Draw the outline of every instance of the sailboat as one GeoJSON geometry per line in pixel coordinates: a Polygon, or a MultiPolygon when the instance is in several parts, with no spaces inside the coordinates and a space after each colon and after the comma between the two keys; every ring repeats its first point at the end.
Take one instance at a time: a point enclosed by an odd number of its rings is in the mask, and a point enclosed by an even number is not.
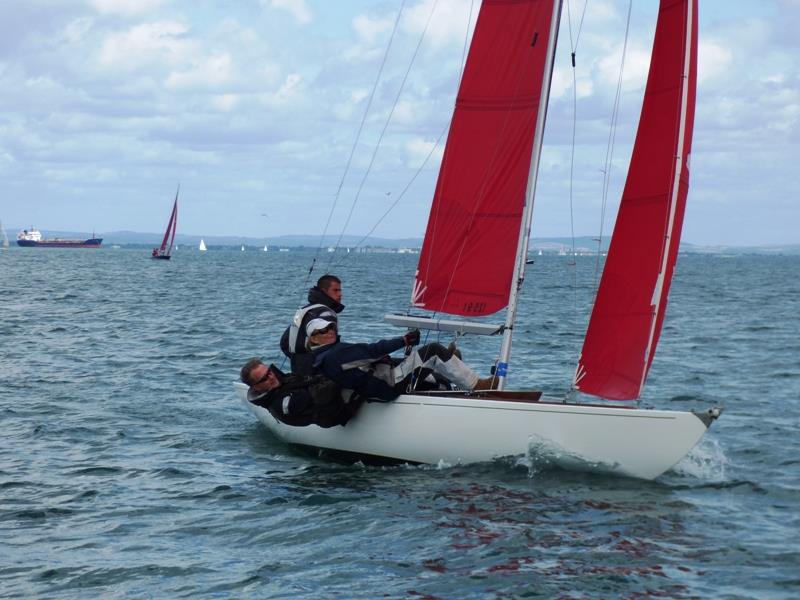
{"type": "Polygon", "coordinates": [[[201,238],[198,249],[200,250],[198,251],[206,251],[207,249],[203,239],[201,238]]]}
{"type": "Polygon", "coordinates": [[[0,221],[0,236],[2,236],[2,243],[0,247],[3,250],[7,250],[9,247],[9,242],[7,234],[2,224],[2,221],[0,221]]]}
{"type": "Polygon", "coordinates": [[[678,247],[688,186],[697,72],[697,0],[661,0],[643,106],[629,171],[603,274],[569,398],[546,398],[538,391],[506,391],[512,335],[524,274],[562,0],[517,0],[513,2],[485,0],[480,9],[457,99],[412,291],[412,306],[434,312],[434,316],[387,315],[390,324],[462,333],[503,335],[496,371],[498,391],[410,392],[389,403],[366,403],[345,428],[291,427],[278,422],[264,409],[246,402],[246,385],[235,384],[238,396],[273,434],[291,444],[412,463],[464,464],[511,456],[544,454],[549,462],[563,467],[653,480],[671,468],[691,451],[721,412],[718,407],[696,412],[644,409],[637,406],[658,341],[678,247]],[[494,324],[463,319],[492,314],[506,308],[504,323],[494,324]],[[601,399],[576,403],[579,393],[601,399]]]}
{"type": "Polygon", "coordinates": [[[152,259],[159,259],[170,260],[176,231],[177,221],[177,205],[180,186],[178,186],[172,209],[166,230],[160,246],[161,247],[153,248],[151,255],[152,259]]]}
{"type": "Polygon", "coordinates": [[[268,252],[269,248],[268,250],[268,246],[269,245],[265,244],[262,250],[264,252],[268,252]]]}

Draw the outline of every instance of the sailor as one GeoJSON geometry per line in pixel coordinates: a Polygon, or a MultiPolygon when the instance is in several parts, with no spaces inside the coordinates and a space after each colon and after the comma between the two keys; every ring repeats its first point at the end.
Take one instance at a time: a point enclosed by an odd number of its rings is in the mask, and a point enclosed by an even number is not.
{"type": "Polygon", "coordinates": [[[307,325],[307,345],[314,358],[314,370],[325,375],[346,389],[351,389],[361,397],[388,401],[396,399],[400,394],[419,388],[415,384],[431,372],[464,389],[480,391],[493,389],[497,386],[494,378],[481,378],[450,350],[437,343],[424,345],[400,361],[390,359],[389,354],[402,348],[411,348],[420,342],[420,330],[413,330],[400,337],[382,340],[372,343],[342,343],[337,333],[336,324],[322,319],[313,319],[307,325]]]}
{"type": "Polygon", "coordinates": [[[250,360],[242,367],[240,375],[242,381],[249,386],[248,399],[252,403],[267,409],[274,418],[283,423],[293,426],[305,426],[313,424],[325,428],[346,424],[355,414],[362,403],[347,391],[343,392],[339,385],[321,375],[310,376],[284,373],[273,365],[267,365],[255,358],[250,360]]]}
{"type": "Polygon", "coordinates": [[[284,332],[280,341],[280,347],[283,353],[290,359],[292,373],[311,374],[313,369],[313,359],[307,349],[307,339],[306,329],[309,322],[314,319],[322,319],[336,324],[338,330],[338,314],[344,310],[345,306],[341,303],[342,295],[342,284],[340,279],[333,275],[327,274],[319,278],[316,285],[308,290],[308,304],[298,310],[295,314],[290,325],[284,332]]]}

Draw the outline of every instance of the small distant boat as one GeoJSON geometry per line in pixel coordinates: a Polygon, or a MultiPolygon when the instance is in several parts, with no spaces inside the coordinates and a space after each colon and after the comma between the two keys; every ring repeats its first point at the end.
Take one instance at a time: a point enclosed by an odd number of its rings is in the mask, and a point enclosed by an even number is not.
{"type": "Polygon", "coordinates": [[[9,242],[8,237],[4,228],[2,224],[2,221],[0,221],[0,236],[2,236],[2,244],[0,247],[4,250],[8,249],[9,247],[9,242]]]}
{"type": "Polygon", "coordinates": [[[180,186],[178,186],[171,214],[161,245],[157,248],[153,248],[152,253],[152,258],[168,260],[171,258],[171,254],[176,231],[177,219],[177,203],[180,186]]]}
{"type": "Polygon", "coordinates": [[[17,238],[17,244],[22,247],[40,247],[63,248],[99,248],[102,242],[102,238],[96,238],[93,233],[91,238],[81,240],[56,238],[44,239],[40,231],[31,228],[30,230],[24,230],[18,233],[17,238]]]}
{"type": "Polygon", "coordinates": [[[265,244],[262,250],[264,252],[268,252],[268,245],[265,244]]]}
{"type": "Polygon", "coordinates": [[[245,247],[243,244],[241,247],[241,252],[244,252],[245,251],[245,247]]]}
{"type": "Polygon", "coordinates": [[[199,245],[199,251],[206,251],[207,249],[203,239],[201,238],[199,245]]]}

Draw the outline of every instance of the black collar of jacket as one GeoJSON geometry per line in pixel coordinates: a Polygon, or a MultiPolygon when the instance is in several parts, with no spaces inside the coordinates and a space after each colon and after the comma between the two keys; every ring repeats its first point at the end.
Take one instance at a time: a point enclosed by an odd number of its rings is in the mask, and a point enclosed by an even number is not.
{"type": "Polygon", "coordinates": [[[338,313],[340,313],[344,310],[345,306],[329,297],[327,294],[315,285],[314,287],[310,288],[308,294],[308,302],[312,304],[323,304],[338,313]]]}

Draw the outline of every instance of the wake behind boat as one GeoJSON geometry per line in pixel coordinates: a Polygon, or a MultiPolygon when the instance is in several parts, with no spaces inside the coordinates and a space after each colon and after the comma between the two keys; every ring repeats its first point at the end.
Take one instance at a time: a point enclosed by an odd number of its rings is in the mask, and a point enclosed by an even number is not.
{"type": "Polygon", "coordinates": [[[99,248],[102,243],[102,238],[93,237],[86,239],[73,239],[53,238],[47,239],[43,238],[41,232],[32,228],[29,230],[24,230],[18,233],[17,238],[17,244],[22,247],[38,247],[61,248],[99,248]]]}
{"type": "Polygon", "coordinates": [[[687,193],[697,74],[697,0],[661,0],[644,102],[628,176],[597,297],[569,397],[543,399],[538,391],[504,392],[510,369],[511,340],[523,281],[562,0],[519,0],[512,2],[485,0],[481,6],[456,102],[411,297],[411,305],[434,315],[387,315],[393,325],[464,334],[503,335],[495,372],[500,392],[406,393],[391,403],[366,403],[345,427],[291,427],[278,422],[266,410],[247,402],[247,386],[236,384],[237,395],[269,430],[288,443],[376,458],[422,463],[463,464],[528,453],[568,469],[599,471],[647,479],[658,477],[687,455],[722,411],[717,408],[696,412],[641,409],[627,404],[613,406],[595,401],[582,403],[582,394],[606,400],[639,402],[661,331],[678,247],[687,193]],[[506,308],[506,317],[500,325],[437,318],[437,312],[464,317],[487,316],[506,308]]]}

